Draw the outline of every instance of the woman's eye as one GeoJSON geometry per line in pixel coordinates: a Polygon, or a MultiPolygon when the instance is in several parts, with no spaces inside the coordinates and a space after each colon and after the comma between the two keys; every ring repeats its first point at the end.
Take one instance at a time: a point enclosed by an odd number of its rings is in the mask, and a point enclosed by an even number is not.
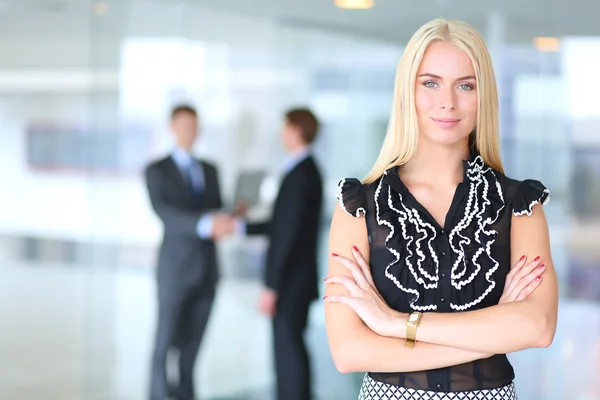
{"type": "Polygon", "coordinates": [[[431,81],[427,81],[423,83],[424,86],[430,88],[434,88],[438,85],[435,82],[431,81]]]}
{"type": "Polygon", "coordinates": [[[459,85],[459,87],[461,90],[468,91],[473,90],[473,86],[469,84],[463,84],[459,85]]]}

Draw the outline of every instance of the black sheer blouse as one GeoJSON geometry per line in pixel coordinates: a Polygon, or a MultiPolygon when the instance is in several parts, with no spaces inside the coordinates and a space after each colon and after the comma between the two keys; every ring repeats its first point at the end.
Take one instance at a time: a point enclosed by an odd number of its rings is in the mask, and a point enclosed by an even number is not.
{"type": "MultiPolygon", "coordinates": [[[[400,179],[397,167],[387,170],[383,176],[373,183],[364,185],[357,179],[344,179],[339,182],[337,199],[344,210],[355,217],[366,217],[370,248],[370,262],[374,281],[377,288],[390,307],[404,313],[415,311],[448,313],[480,309],[498,304],[504,287],[505,278],[511,268],[510,253],[511,215],[531,215],[532,207],[538,203],[546,204],[549,200],[549,192],[538,180],[515,181],[485,165],[481,157],[475,154],[471,159],[463,161],[464,173],[463,181],[458,185],[443,227],[439,225],[426,209],[414,198],[400,179]]],[[[437,391],[461,391],[496,388],[512,383],[515,373],[505,354],[499,354],[489,358],[447,368],[409,373],[369,373],[373,379],[408,388],[437,391]]]]}

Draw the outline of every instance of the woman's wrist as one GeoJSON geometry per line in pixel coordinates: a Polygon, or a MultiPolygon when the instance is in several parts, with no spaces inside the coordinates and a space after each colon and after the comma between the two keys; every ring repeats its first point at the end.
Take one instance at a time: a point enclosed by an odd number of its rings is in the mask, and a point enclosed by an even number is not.
{"type": "Polygon", "coordinates": [[[408,314],[395,311],[394,310],[390,317],[389,324],[388,335],[385,336],[400,339],[405,339],[406,335],[406,323],[408,318],[408,314]]]}

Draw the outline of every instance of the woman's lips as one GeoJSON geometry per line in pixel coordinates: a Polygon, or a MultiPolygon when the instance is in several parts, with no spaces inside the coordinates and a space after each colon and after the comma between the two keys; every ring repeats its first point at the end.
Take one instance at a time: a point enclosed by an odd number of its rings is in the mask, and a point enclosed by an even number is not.
{"type": "Polygon", "coordinates": [[[460,121],[460,119],[448,118],[432,118],[435,123],[439,126],[443,128],[451,128],[457,125],[460,121]]]}

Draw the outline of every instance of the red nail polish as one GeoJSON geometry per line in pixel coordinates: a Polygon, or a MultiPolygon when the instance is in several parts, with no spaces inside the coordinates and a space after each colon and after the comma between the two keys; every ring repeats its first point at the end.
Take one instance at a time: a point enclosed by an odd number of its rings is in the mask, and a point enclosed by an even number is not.
{"type": "Polygon", "coordinates": [[[523,261],[526,257],[524,254],[520,259],[519,261],[523,261]]]}
{"type": "Polygon", "coordinates": [[[541,280],[541,275],[536,278],[537,281],[541,280]]]}
{"type": "Polygon", "coordinates": [[[536,262],[540,260],[541,258],[542,257],[538,256],[533,260],[536,262]]]}
{"type": "Polygon", "coordinates": [[[333,258],[334,257],[338,257],[338,254],[334,253],[332,253],[333,258]]]}
{"type": "Polygon", "coordinates": [[[357,252],[359,251],[357,247],[355,246],[353,246],[353,250],[357,252]]]}
{"type": "Polygon", "coordinates": [[[545,267],[544,263],[543,265],[542,263],[539,267],[539,269],[544,269],[545,267]]]}
{"type": "Polygon", "coordinates": [[[324,296],[323,299],[324,300],[328,298],[328,296],[324,296]]]}
{"type": "Polygon", "coordinates": [[[328,277],[324,278],[324,282],[325,282],[329,279],[327,278],[328,277]]]}

